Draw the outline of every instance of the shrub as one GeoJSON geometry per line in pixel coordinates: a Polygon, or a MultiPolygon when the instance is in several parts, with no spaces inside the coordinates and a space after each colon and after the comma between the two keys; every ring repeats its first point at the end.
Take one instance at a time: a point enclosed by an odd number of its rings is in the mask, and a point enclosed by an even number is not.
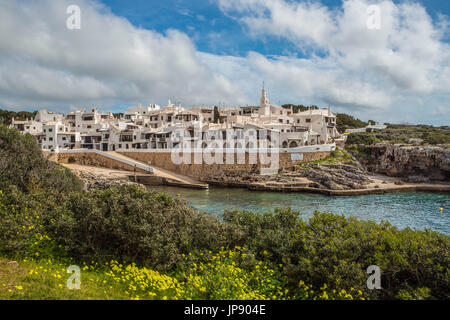
{"type": "Polygon", "coordinates": [[[75,163],[76,161],[75,157],[71,156],[68,158],[68,163],[75,163]]]}
{"type": "Polygon", "coordinates": [[[226,240],[234,237],[236,232],[235,227],[221,223],[218,219],[207,214],[198,214],[192,209],[187,207],[180,201],[172,198],[165,194],[149,192],[133,186],[124,186],[103,190],[97,190],[90,192],[75,193],[70,196],[63,206],[57,207],[47,215],[47,219],[53,220],[54,224],[48,224],[49,233],[59,242],[72,257],[79,259],[88,259],[107,260],[112,258],[124,261],[134,262],[161,270],[166,270],[174,267],[181,259],[183,254],[200,250],[216,250],[221,246],[226,244],[226,240]]]}
{"type": "Polygon", "coordinates": [[[66,255],[55,241],[49,237],[48,226],[55,221],[48,218],[49,214],[55,207],[59,206],[61,201],[64,201],[62,197],[53,193],[23,193],[14,186],[11,190],[6,191],[0,190],[0,254],[2,255],[20,258],[27,257],[49,257],[56,256],[61,257],[66,255]]]}
{"type": "Polygon", "coordinates": [[[433,297],[449,298],[449,255],[450,237],[431,231],[398,230],[387,223],[378,224],[326,213],[316,213],[307,223],[298,218],[298,212],[290,210],[279,210],[274,213],[261,214],[246,212],[227,212],[224,216],[225,220],[242,228],[244,235],[241,240],[259,258],[264,258],[276,265],[280,263],[284,264],[283,272],[287,275],[290,289],[295,292],[300,281],[308,282],[317,292],[324,283],[332,290],[361,291],[367,298],[387,298],[392,299],[403,292],[414,292],[419,288],[427,287],[433,297]],[[367,275],[366,270],[369,265],[377,265],[382,269],[382,290],[368,290],[366,286],[367,275]]]}
{"type": "Polygon", "coordinates": [[[336,116],[336,122],[337,128],[339,132],[345,132],[347,129],[360,128],[366,127],[368,123],[365,122],[358,119],[355,119],[353,116],[342,113],[338,113],[336,116]]]}
{"type": "Polygon", "coordinates": [[[384,141],[392,143],[408,144],[411,139],[419,139],[423,140],[423,144],[427,145],[450,144],[450,129],[447,127],[437,127],[422,125],[413,126],[411,125],[389,125],[386,129],[372,132],[354,133],[348,135],[347,144],[372,144],[384,141]]]}
{"type": "Polygon", "coordinates": [[[350,145],[356,144],[355,145],[361,144],[368,145],[375,144],[379,142],[381,142],[381,140],[377,138],[374,134],[365,132],[361,132],[357,133],[352,133],[348,135],[346,143],[350,145]]]}
{"type": "Polygon", "coordinates": [[[3,125],[0,125],[0,190],[9,189],[12,185],[25,192],[36,192],[40,190],[52,190],[58,193],[68,193],[72,191],[80,191],[83,187],[83,183],[68,169],[45,159],[33,136],[27,134],[23,135],[16,130],[10,129],[3,125]]]}
{"type": "Polygon", "coordinates": [[[286,280],[276,268],[270,267],[266,262],[255,260],[252,253],[240,247],[237,247],[232,250],[221,250],[217,253],[207,252],[201,252],[198,258],[191,255],[187,255],[184,262],[181,266],[180,270],[177,274],[177,278],[182,282],[183,286],[182,295],[184,299],[219,300],[243,300],[284,299],[288,297],[288,291],[285,284],[286,280]]]}

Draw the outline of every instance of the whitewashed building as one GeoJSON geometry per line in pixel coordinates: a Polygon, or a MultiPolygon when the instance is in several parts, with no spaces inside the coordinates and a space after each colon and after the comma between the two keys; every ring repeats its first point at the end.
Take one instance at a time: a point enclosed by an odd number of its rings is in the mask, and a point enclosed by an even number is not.
{"type": "Polygon", "coordinates": [[[116,117],[111,113],[100,113],[96,108],[82,109],[65,115],[52,113],[44,109],[37,112],[35,118],[24,121],[12,121],[11,127],[25,133],[34,134],[42,148],[50,150],[79,148],[94,149],[105,151],[145,149],[169,149],[179,146],[183,141],[193,147],[200,146],[204,148],[212,145],[216,148],[251,147],[265,147],[268,141],[274,142],[275,135],[280,148],[288,148],[333,143],[340,135],[336,128],[336,117],[331,111],[330,107],[318,110],[312,109],[301,112],[271,104],[263,86],[259,106],[249,106],[229,108],[218,108],[219,117],[215,116],[214,107],[185,108],[174,104],[169,100],[167,105],[162,107],[155,105],[130,107],[122,116],[116,117]],[[249,143],[247,132],[255,132],[258,143],[249,143]],[[233,135],[230,130],[234,130],[233,135]]]}

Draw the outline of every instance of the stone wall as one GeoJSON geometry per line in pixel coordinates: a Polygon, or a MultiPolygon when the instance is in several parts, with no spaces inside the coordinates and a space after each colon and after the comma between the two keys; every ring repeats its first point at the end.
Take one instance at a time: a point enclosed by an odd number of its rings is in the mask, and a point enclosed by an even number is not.
{"type": "Polygon", "coordinates": [[[50,161],[57,162],[58,162],[58,153],[51,152],[46,150],[44,150],[42,151],[44,158],[45,158],[50,161]]]}
{"type": "MultiPolygon", "coordinates": [[[[69,158],[72,156],[76,164],[102,167],[120,170],[131,171],[133,172],[135,168],[134,166],[94,153],[59,153],[57,161],[61,163],[69,163],[69,158]]],[[[136,172],[148,173],[146,171],[136,167],[136,172]]]]}
{"type": "Polygon", "coordinates": [[[370,172],[385,174],[389,176],[402,177],[423,177],[431,180],[450,181],[450,148],[446,148],[435,146],[408,146],[395,144],[382,143],[368,146],[362,145],[358,145],[358,152],[354,153],[358,158],[363,166],[370,172]]]}
{"type": "MultiPolygon", "coordinates": [[[[150,161],[152,165],[180,174],[201,180],[212,176],[231,171],[236,172],[242,171],[259,173],[261,168],[269,168],[269,165],[261,163],[259,155],[246,153],[241,155],[243,160],[245,156],[245,163],[239,164],[237,154],[222,154],[222,164],[217,163],[209,164],[203,160],[201,164],[200,161],[195,162],[195,159],[202,159],[201,153],[191,154],[190,159],[188,158],[182,163],[178,164],[172,160],[172,152],[150,152],[120,151],[121,154],[136,160],[147,163],[150,161]],[[233,160],[234,164],[228,164],[227,157],[233,160]],[[257,161],[253,164],[255,161],[249,161],[249,157],[257,161]]],[[[321,159],[329,155],[330,152],[302,152],[303,160],[291,160],[291,153],[279,153],[278,169],[290,169],[295,163],[311,161],[321,159]]],[[[268,163],[271,157],[262,157],[263,162],[268,163]]]]}

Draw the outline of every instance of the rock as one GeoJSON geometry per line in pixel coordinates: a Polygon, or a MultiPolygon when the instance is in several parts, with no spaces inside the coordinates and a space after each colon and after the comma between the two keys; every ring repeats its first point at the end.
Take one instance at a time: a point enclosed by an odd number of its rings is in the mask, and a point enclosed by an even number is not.
{"type": "Polygon", "coordinates": [[[14,267],[15,268],[19,266],[19,263],[16,261],[10,261],[9,263],[8,261],[8,266],[14,267]]]}
{"type": "Polygon", "coordinates": [[[312,181],[316,182],[329,189],[335,190],[364,189],[373,181],[367,177],[366,173],[356,166],[337,164],[310,164],[304,168],[300,168],[299,171],[305,177],[312,181]]]}
{"type": "Polygon", "coordinates": [[[223,172],[217,175],[207,177],[205,181],[213,184],[226,186],[228,185],[241,186],[251,185],[255,183],[263,183],[270,185],[304,186],[314,188],[323,188],[335,190],[366,189],[368,184],[372,182],[367,176],[362,167],[357,165],[339,164],[308,164],[307,166],[295,167],[293,171],[284,171],[275,175],[263,176],[256,172],[237,171],[223,172]]]}
{"type": "Polygon", "coordinates": [[[367,171],[395,177],[401,177],[418,176],[427,177],[431,180],[446,181],[450,180],[450,147],[446,146],[414,146],[397,144],[383,143],[372,145],[358,145],[359,152],[354,154],[358,156],[360,162],[367,171]]]}
{"type": "Polygon", "coordinates": [[[412,138],[408,140],[408,143],[411,144],[421,144],[423,141],[423,139],[416,138],[412,138]]]}
{"type": "Polygon", "coordinates": [[[118,179],[116,178],[109,178],[102,175],[96,174],[86,171],[78,170],[74,170],[78,176],[84,183],[84,190],[100,189],[102,190],[114,187],[126,185],[133,185],[146,188],[141,184],[130,181],[125,178],[118,179]]]}
{"type": "Polygon", "coordinates": [[[410,176],[408,177],[407,177],[406,181],[412,183],[429,183],[430,181],[431,180],[427,177],[421,176],[410,176]]]}

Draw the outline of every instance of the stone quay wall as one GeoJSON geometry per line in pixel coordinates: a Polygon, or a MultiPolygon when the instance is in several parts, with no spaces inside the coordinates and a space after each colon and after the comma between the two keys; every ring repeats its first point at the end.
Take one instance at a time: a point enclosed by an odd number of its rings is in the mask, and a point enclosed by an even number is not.
{"type": "MultiPolygon", "coordinates": [[[[224,153],[216,158],[220,161],[210,164],[205,161],[205,155],[201,153],[191,153],[190,160],[188,155],[184,162],[178,163],[172,159],[172,152],[168,151],[161,151],[157,152],[147,151],[117,151],[128,157],[166,170],[201,180],[226,172],[252,172],[259,173],[262,168],[270,168],[270,160],[277,161],[269,153],[268,155],[252,154],[247,152],[239,155],[235,153],[228,154],[224,153]]],[[[330,155],[331,151],[315,151],[311,152],[282,152],[278,154],[278,159],[274,173],[276,173],[280,170],[292,168],[296,163],[303,162],[307,162],[322,159],[330,155]]]]}

